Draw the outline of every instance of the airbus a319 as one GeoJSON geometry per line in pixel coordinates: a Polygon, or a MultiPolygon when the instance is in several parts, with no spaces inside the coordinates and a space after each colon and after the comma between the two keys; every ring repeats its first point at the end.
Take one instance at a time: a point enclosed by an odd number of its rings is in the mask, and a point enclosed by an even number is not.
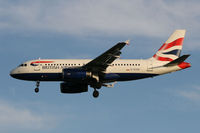
{"type": "Polygon", "coordinates": [[[186,30],[176,30],[169,38],[161,47],[151,58],[147,59],[119,59],[121,53],[121,49],[129,43],[129,41],[124,42],[120,42],[115,45],[111,48],[99,56],[92,60],[88,59],[41,59],[26,61],[10,72],[10,75],[14,78],[22,80],[35,81],[36,85],[35,92],[38,93],[39,91],[39,86],[41,81],[60,81],[60,89],[62,93],[80,93],[88,91],[88,86],[94,88],[93,95],[96,99],[99,95],[99,90],[102,86],[107,87],[113,87],[115,82],[135,80],[147,78],[156,76],[177,71],[190,67],[190,63],[184,62],[190,55],[184,55],[180,56],[183,42],[186,30]]]}

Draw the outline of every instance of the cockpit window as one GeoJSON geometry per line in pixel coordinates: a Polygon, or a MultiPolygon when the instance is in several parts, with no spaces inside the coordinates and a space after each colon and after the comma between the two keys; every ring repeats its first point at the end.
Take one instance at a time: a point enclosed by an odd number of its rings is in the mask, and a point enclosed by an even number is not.
{"type": "Polygon", "coordinates": [[[20,64],[19,67],[26,67],[28,65],[26,64],[20,64]]]}
{"type": "Polygon", "coordinates": [[[30,65],[33,66],[38,66],[38,64],[31,63],[30,65]]]}

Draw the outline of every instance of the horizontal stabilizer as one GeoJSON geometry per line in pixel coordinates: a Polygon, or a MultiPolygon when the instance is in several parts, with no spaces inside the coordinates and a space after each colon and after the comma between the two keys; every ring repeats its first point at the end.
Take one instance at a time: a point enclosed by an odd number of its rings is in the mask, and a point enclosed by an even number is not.
{"type": "Polygon", "coordinates": [[[165,67],[177,65],[180,63],[181,63],[189,57],[191,55],[184,55],[176,59],[165,65],[164,64],[165,67]]]}

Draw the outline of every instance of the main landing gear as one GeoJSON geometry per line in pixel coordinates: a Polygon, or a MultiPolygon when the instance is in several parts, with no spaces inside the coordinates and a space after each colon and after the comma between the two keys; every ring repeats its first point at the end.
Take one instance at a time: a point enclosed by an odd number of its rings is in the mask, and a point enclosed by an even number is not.
{"type": "Polygon", "coordinates": [[[40,82],[38,80],[36,83],[35,93],[38,93],[39,92],[39,88],[40,82]]]}
{"type": "Polygon", "coordinates": [[[99,92],[95,89],[94,88],[93,97],[96,98],[99,96],[99,92]]]}

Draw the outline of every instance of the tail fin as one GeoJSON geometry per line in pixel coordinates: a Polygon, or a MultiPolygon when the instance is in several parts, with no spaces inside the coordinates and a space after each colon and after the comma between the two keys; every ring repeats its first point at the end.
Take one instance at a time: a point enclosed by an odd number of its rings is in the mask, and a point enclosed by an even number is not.
{"type": "Polygon", "coordinates": [[[176,30],[168,39],[161,47],[153,57],[155,59],[159,61],[172,61],[180,57],[181,49],[182,51],[182,46],[186,30],[176,30]]]}

